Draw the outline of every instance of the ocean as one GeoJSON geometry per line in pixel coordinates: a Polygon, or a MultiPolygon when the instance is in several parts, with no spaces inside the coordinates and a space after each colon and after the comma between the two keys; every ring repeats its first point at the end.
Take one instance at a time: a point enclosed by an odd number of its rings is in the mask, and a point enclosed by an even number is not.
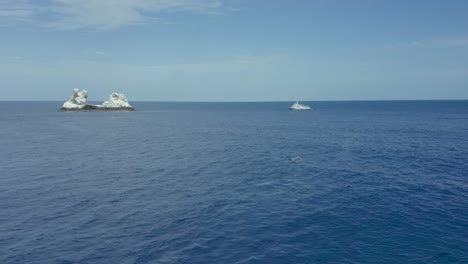
{"type": "Polygon", "coordinates": [[[133,102],[136,112],[57,112],[62,102],[0,102],[0,263],[188,263],[192,264],[233,263],[468,263],[468,101],[355,101],[351,102],[308,102],[314,109],[310,111],[287,111],[291,102],[257,103],[189,103],[133,102]]]}

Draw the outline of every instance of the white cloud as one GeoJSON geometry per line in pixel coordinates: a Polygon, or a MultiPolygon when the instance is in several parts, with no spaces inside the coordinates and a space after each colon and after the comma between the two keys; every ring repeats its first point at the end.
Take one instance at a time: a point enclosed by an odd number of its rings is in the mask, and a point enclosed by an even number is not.
{"type": "Polygon", "coordinates": [[[104,0],[48,0],[39,2],[32,0],[0,0],[0,21],[6,21],[10,23],[13,21],[34,22],[53,28],[67,30],[85,28],[89,28],[101,30],[118,28],[124,26],[142,24],[148,24],[154,22],[156,14],[163,12],[187,12],[205,14],[215,14],[220,13],[223,6],[221,0],[114,0],[110,1],[104,0]]]}

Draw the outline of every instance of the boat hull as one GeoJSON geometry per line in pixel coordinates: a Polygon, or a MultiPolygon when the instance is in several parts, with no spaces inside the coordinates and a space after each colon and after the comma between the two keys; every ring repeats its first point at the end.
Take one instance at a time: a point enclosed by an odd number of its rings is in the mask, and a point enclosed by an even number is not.
{"type": "Polygon", "coordinates": [[[299,108],[289,107],[289,110],[301,111],[306,110],[310,110],[313,108],[308,107],[310,108],[299,108]]]}
{"type": "Polygon", "coordinates": [[[311,107],[308,105],[299,104],[297,100],[294,104],[289,107],[289,110],[311,110],[311,107]]]}

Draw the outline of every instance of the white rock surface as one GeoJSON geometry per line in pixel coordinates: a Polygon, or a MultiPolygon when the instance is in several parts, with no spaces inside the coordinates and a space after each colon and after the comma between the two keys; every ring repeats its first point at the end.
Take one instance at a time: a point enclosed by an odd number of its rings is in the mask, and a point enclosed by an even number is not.
{"type": "Polygon", "coordinates": [[[125,95],[117,93],[111,93],[109,100],[104,102],[100,105],[87,104],[87,98],[88,94],[86,90],[79,91],[78,89],[74,89],[72,95],[69,100],[64,103],[60,109],[62,111],[133,111],[135,110],[129,103],[125,95]]]}
{"type": "Polygon", "coordinates": [[[68,101],[67,101],[63,104],[62,108],[67,109],[80,109],[84,108],[87,103],[87,98],[88,94],[86,90],[79,91],[78,89],[74,89],[73,92],[72,96],[70,97],[68,101]]]}
{"type": "Polygon", "coordinates": [[[108,108],[132,108],[124,94],[114,93],[113,92],[110,96],[109,100],[102,103],[104,104],[100,105],[99,106],[99,107],[108,108]]]}

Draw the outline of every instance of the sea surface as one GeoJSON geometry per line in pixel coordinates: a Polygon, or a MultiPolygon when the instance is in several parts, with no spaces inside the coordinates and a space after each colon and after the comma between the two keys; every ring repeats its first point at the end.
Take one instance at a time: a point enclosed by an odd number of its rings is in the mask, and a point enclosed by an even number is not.
{"type": "Polygon", "coordinates": [[[0,263],[185,263],[190,264],[237,263],[468,263],[468,101],[357,101],[353,102],[307,102],[315,108],[311,111],[287,111],[290,102],[260,103],[184,103],[134,102],[137,112],[57,112],[62,102],[0,102],[0,263]]]}

